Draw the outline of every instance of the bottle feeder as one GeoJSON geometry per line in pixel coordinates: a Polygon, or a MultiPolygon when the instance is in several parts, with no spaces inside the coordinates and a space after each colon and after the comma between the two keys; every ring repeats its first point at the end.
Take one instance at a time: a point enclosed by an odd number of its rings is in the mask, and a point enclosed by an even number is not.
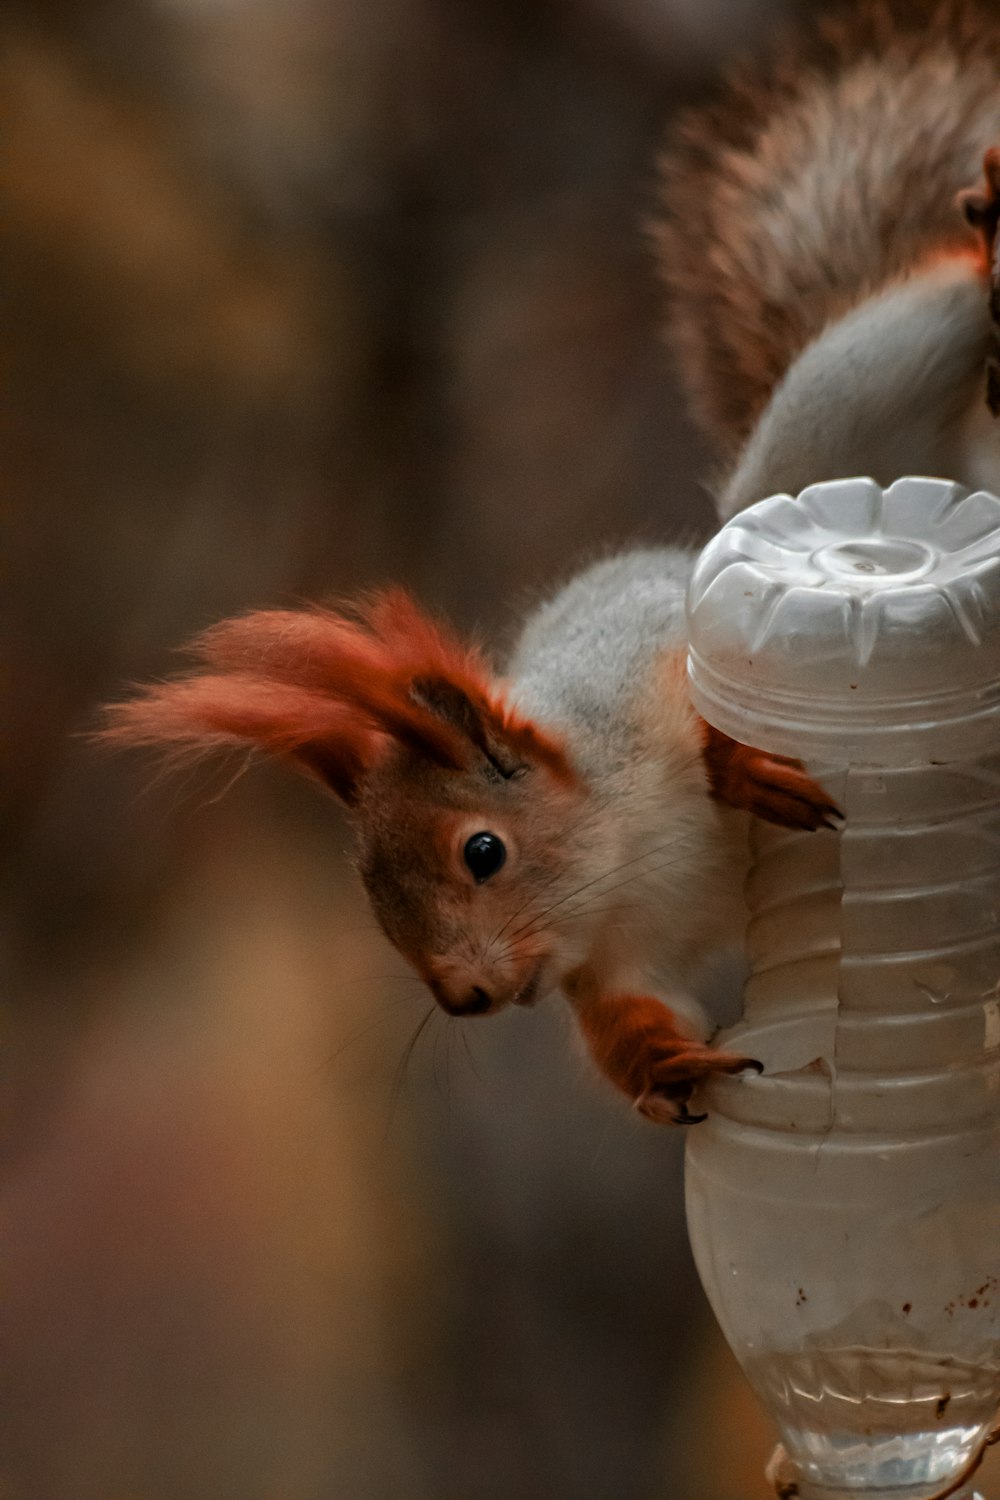
{"type": "Polygon", "coordinates": [[[762,1060],[765,1073],[713,1080],[703,1093],[709,1119],[689,1133],[686,1200],[693,1251],[711,1304],[747,1376],[778,1425],[786,1455],[777,1492],[810,1500],[923,1500],[947,1490],[972,1500],[971,1472],[993,1432],[1000,1403],[1000,499],[943,481],[909,477],[883,491],[867,478],[824,483],[754,505],[727,524],[700,557],[689,588],[690,680],[695,705],[707,720],[740,741],[801,760],[844,812],[842,832],[800,833],[757,824],[748,889],[750,970],[743,1018],[718,1044],[762,1060]]]}

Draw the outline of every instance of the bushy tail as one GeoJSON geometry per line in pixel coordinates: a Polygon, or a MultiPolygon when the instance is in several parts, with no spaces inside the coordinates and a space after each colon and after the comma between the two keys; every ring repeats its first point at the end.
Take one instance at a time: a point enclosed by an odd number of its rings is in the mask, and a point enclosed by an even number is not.
{"type": "Polygon", "coordinates": [[[696,415],[725,454],[740,448],[791,361],[830,321],[931,256],[975,248],[974,238],[955,203],[957,192],[978,182],[985,150],[1000,141],[1000,0],[856,0],[824,18],[805,35],[784,41],[774,56],[731,77],[719,101],[683,116],[663,162],[665,217],[657,232],[671,304],[670,331],[696,415]]]}

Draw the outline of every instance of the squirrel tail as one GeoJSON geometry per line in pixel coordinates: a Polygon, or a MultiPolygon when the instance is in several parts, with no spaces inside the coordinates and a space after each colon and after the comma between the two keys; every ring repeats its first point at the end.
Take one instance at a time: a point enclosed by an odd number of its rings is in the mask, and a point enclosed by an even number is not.
{"type": "Polygon", "coordinates": [[[973,251],[976,244],[956,202],[957,193],[980,180],[984,151],[1000,139],[1000,5],[996,0],[852,0],[796,37],[786,37],[771,57],[732,74],[718,100],[681,117],[663,162],[664,219],[654,229],[671,304],[670,332],[695,414],[725,455],[732,456],[748,437],[779,380],[802,349],[843,313],[936,256],[973,251]]]}

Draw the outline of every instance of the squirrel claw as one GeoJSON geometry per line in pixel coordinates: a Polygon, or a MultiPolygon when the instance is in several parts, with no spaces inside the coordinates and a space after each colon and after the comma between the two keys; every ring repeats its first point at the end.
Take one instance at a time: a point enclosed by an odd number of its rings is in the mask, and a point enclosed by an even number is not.
{"type": "Polygon", "coordinates": [[[687,1105],[696,1084],[714,1072],[733,1074],[750,1069],[758,1073],[763,1072],[763,1065],[759,1060],[715,1051],[709,1047],[693,1046],[688,1052],[656,1066],[657,1081],[645,1089],[635,1101],[636,1111],[655,1123],[686,1125],[699,1123],[708,1117],[705,1113],[692,1114],[687,1105]]]}
{"type": "Polygon", "coordinates": [[[983,172],[986,182],[986,188],[972,188],[964,190],[958,195],[958,202],[968,223],[981,234],[987,256],[992,264],[995,256],[997,232],[1000,225],[1000,148],[994,147],[986,151],[983,162],[983,172]]]}
{"type": "Polygon", "coordinates": [[[701,1123],[708,1118],[707,1113],[693,1114],[689,1108],[689,1099],[693,1085],[689,1084],[683,1090],[650,1088],[634,1101],[635,1110],[652,1123],[685,1126],[701,1123]]]}
{"type": "Polygon", "coordinates": [[[684,1126],[700,1123],[707,1118],[706,1114],[692,1114],[688,1108],[687,1100],[682,1098],[673,1098],[663,1092],[652,1089],[643,1093],[634,1103],[635,1110],[645,1118],[656,1124],[679,1125],[684,1126]]]}
{"type": "Polygon", "coordinates": [[[708,1118],[707,1113],[694,1115],[689,1112],[686,1103],[682,1103],[679,1108],[675,1117],[675,1123],[682,1125],[688,1125],[700,1123],[708,1118]]]}
{"type": "Polygon", "coordinates": [[[985,153],[982,167],[986,183],[985,191],[979,188],[968,189],[959,194],[958,201],[967,221],[981,236],[990,278],[990,313],[994,326],[994,339],[998,352],[987,360],[987,406],[994,416],[1000,416],[1000,242],[997,237],[1000,226],[1000,148],[994,147],[985,153]]]}

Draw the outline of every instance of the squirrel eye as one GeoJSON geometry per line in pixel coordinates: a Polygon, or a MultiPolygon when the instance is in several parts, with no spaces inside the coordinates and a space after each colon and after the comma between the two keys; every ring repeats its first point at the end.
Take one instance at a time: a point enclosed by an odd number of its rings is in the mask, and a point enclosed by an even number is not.
{"type": "Polygon", "coordinates": [[[463,855],[465,863],[477,882],[483,882],[498,871],[506,860],[506,849],[502,840],[496,835],[487,831],[481,831],[471,836],[464,846],[463,855]]]}

